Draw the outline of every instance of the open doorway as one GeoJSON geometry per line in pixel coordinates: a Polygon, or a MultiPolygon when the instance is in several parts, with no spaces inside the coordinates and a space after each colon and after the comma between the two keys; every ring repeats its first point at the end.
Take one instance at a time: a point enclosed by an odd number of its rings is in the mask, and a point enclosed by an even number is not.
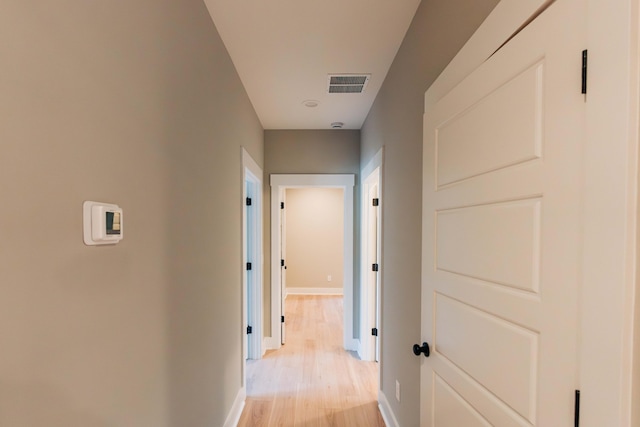
{"type": "MultiPolygon", "coordinates": [[[[284,193],[284,203],[281,207],[281,259],[285,260],[281,273],[281,280],[283,312],[287,313],[286,302],[291,296],[308,295],[326,295],[343,296],[344,263],[344,188],[305,187],[303,188],[287,188],[284,193]]],[[[282,329],[282,345],[286,340],[285,329],[282,329]]]]}
{"type": "Polygon", "coordinates": [[[366,177],[363,183],[362,212],[362,246],[361,279],[362,283],[361,290],[361,345],[359,354],[362,360],[379,361],[380,311],[380,304],[381,288],[380,283],[381,267],[380,263],[381,257],[381,215],[380,168],[378,167],[366,177]]]}
{"type": "Polygon", "coordinates": [[[263,334],[262,317],[263,260],[262,241],[263,228],[262,215],[262,170],[243,147],[242,153],[243,163],[243,206],[242,210],[243,224],[242,236],[243,258],[243,305],[243,360],[261,358],[263,353],[262,338],[263,334]]]}
{"type": "Polygon", "coordinates": [[[344,197],[342,188],[313,188],[290,188],[286,190],[285,207],[282,211],[282,246],[285,254],[286,284],[285,291],[286,295],[343,295],[344,257],[344,197]]]}
{"type": "Polygon", "coordinates": [[[380,348],[383,337],[382,324],[382,245],[382,173],[383,149],[381,148],[366,166],[362,170],[363,179],[361,197],[361,249],[360,276],[361,280],[360,309],[361,316],[360,327],[360,340],[359,355],[362,360],[380,362],[380,348]]]}
{"type": "MultiPolygon", "coordinates": [[[[283,217],[286,213],[285,204],[288,189],[312,188],[341,189],[343,201],[343,222],[342,226],[343,246],[342,290],[344,309],[344,323],[343,338],[344,348],[348,350],[357,350],[356,341],[353,337],[353,229],[353,188],[355,180],[354,175],[271,175],[271,216],[272,220],[271,261],[272,344],[273,349],[279,348],[286,338],[286,320],[284,310],[284,299],[287,293],[287,281],[286,240],[282,236],[287,234],[285,229],[287,222],[283,217]]],[[[331,282],[335,276],[331,274],[331,282]]]]}

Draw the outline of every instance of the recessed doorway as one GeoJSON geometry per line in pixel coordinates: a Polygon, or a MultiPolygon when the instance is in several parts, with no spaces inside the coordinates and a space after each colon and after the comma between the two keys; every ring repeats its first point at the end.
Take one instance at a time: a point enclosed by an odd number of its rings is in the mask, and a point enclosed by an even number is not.
{"type": "Polygon", "coordinates": [[[271,332],[271,348],[278,349],[286,339],[286,322],[284,310],[284,299],[286,292],[287,271],[286,266],[286,240],[281,237],[287,232],[283,228],[287,221],[283,219],[283,207],[286,203],[286,190],[300,188],[331,188],[342,189],[344,219],[342,228],[343,236],[343,252],[342,289],[344,309],[344,319],[343,340],[344,348],[348,350],[357,350],[357,344],[353,332],[353,234],[353,209],[353,189],[355,181],[354,175],[271,175],[271,298],[272,327],[271,332]]]}

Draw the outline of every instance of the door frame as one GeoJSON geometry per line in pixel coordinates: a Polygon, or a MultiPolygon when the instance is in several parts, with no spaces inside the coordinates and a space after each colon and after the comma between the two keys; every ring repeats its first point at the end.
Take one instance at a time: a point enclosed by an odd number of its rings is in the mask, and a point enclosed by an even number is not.
{"type": "Polygon", "coordinates": [[[379,363],[382,337],[382,315],[381,310],[383,270],[382,259],[383,238],[382,233],[382,212],[383,208],[382,185],[382,170],[383,148],[381,148],[362,171],[361,176],[365,177],[362,184],[361,199],[361,227],[360,298],[361,302],[360,317],[360,340],[358,354],[362,360],[375,361],[377,352],[379,363]],[[379,267],[377,285],[377,298],[371,294],[368,279],[371,267],[368,261],[369,243],[368,232],[370,225],[370,218],[368,214],[370,207],[368,194],[373,181],[378,185],[378,196],[380,203],[378,208],[377,231],[377,256],[379,267]],[[371,330],[375,326],[378,330],[378,336],[373,347],[367,338],[371,336],[371,330]],[[371,322],[372,312],[376,313],[376,322],[371,322]]]}
{"type": "MultiPolygon", "coordinates": [[[[638,339],[634,341],[634,318],[640,318],[640,307],[636,306],[638,254],[638,158],[640,115],[640,93],[638,77],[640,70],[639,28],[640,0],[587,0],[587,47],[589,51],[588,94],[586,98],[586,128],[584,170],[585,195],[583,203],[584,215],[584,230],[580,326],[578,331],[580,360],[579,377],[582,399],[580,424],[587,427],[607,425],[629,427],[640,422],[640,403],[632,391],[640,392],[640,331],[635,331],[638,339]]],[[[549,0],[534,0],[520,1],[502,0],[425,94],[425,109],[435,103],[481,64],[530,17],[547,4],[549,0]]]]}
{"type": "Polygon", "coordinates": [[[344,320],[343,341],[345,350],[357,350],[356,341],[353,337],[353,291],[354,245],[354,195],[355,175],[351,174],[271,174],[270,178],[271,192],[271,338],[270,349],[277,349],[281,347],[281,337],[280,318],[282,310],[280,282],[281,284],[280,251],[281,240],[280,233],[280,201],[285,190],[289,188],[343,188],[344,206],[344,253],[343,290],[344,320]]]}
{"type": "Polygon", "coordinates": [[[243,323],[242,331],[243,337],[242,341],[243,351],[243,383],[247,383],[244,366],[245,359],[260,359],[264,353],[263,342],[263,317],[262,313],[263,289],[263,267],[264,261],[262,236],[263,232],[263,171],[243,147],[242,152],[242,162],[243,166],[242,181],[243,190],[242,207],[242,248],[243,254],[242,261],[242,303],[243,323]],[[251,230],[247,230],[246,197],[252,197],[252,206],[255,210],[255,215],[251,216],[252,224],[251,230]],[[254,297],[249,307],[246,289],[250,288],[254,297]],[[250,279],[246,268],[247,262],[252,262],[252,274],[250,279]],[[251,321],[253,330],[251,335],[246,334],[247,327],[251,321]],[[251,189],[246,185],[251,182],[251,189]],[[247,246],[248,241],[253,243],[247,246]]]}

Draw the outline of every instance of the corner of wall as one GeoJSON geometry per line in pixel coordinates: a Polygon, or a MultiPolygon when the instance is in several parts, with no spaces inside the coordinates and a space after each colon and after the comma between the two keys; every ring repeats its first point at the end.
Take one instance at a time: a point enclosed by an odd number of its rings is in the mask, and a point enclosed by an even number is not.
{"type": "Polygon", "coordinates": [[[246,393],[245,387],[242,387],[237,394],[230,412],[229,413],[223,426],[224,427],[236,427],[239,421],[243,410],[245,405],[246,393]]]}
{"type": "Polygon", "coordinates": [[[379,391],[378,399],[379,409],[383,419],[387,427],[400,427],[398,422],[386,396],[382,390],[379,391]]]}

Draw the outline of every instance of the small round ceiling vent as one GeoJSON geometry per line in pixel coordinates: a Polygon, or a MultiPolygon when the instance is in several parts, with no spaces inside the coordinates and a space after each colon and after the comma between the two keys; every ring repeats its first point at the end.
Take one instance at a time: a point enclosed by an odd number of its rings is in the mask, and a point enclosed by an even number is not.
{"type": "Polygon", "coordinates": [[[331,128],[336,129],[341,129],[344,125],[344,123],[342,122],[332,122],[331,124],[331,128]]]}

